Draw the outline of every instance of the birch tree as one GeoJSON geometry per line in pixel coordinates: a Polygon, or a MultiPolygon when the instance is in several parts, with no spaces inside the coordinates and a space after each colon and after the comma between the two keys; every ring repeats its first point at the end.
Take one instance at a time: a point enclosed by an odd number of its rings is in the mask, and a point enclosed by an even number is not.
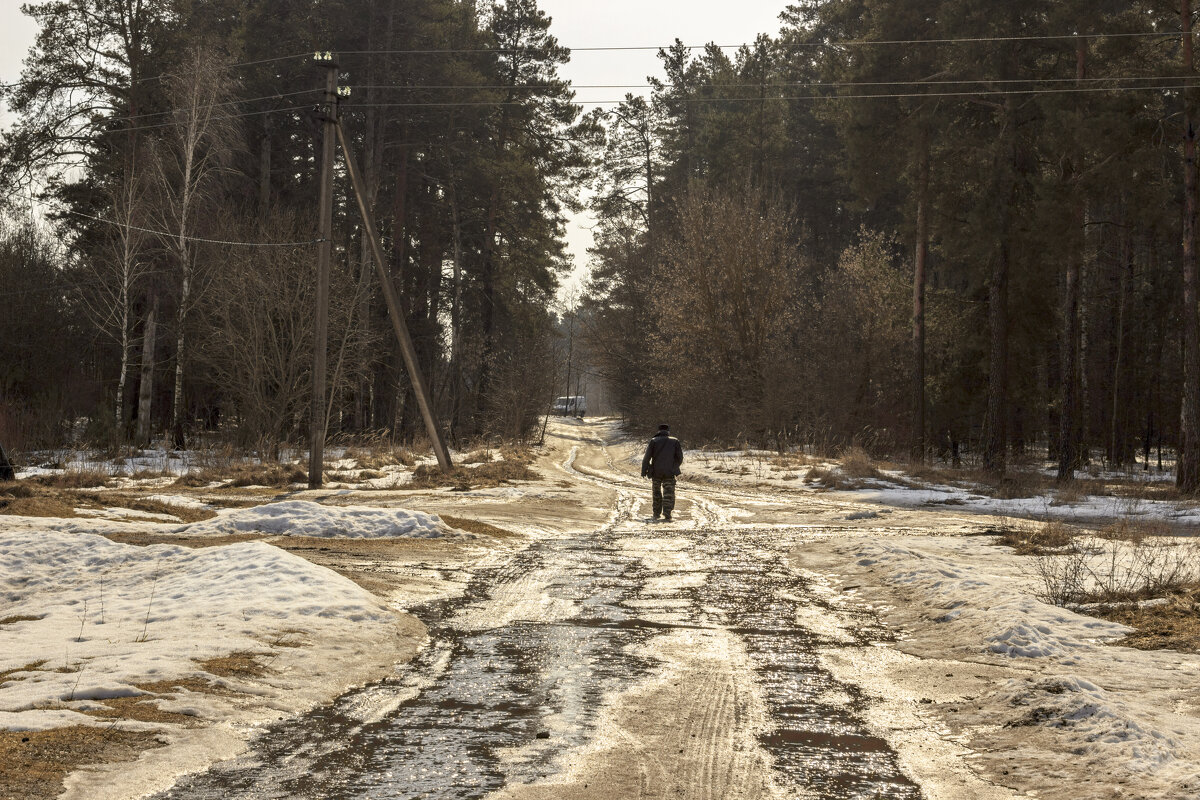
{"type": "Polygon", "coordinates": [[[178,291],[176,311],[174,383],[172,397],[171,427],[178,437],[184,418],[183,398],[185,369],[188,360],[187,335],[188,316],[195,302],[196,284],[197,233],[203,230],[203,223],[210,204],[218,200],[222,176],[228,169],[234,152],[235,128],[230,112],[231,91],[230,78],[214,55],[198,49],[190,52],[179,74],[170,80],[171,124],[156,151],[154,162],[161,201],[159,207],[164,243],[176,271],[178,291]]]}

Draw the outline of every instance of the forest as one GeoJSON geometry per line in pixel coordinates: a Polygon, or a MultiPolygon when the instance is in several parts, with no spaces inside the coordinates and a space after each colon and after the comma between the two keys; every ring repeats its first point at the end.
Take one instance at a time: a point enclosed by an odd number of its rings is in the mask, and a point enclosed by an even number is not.
{"type": "MultiPolygon", "coordinates": [[[[105,447],[213,437],[265,453],[310,435],[321,122],[330,111],[314,54],[333,53],[348,96],[337,102],[438,417],[453,443],[529,437],[564,385],[566,338],[604,381],[628,421],[645,426],[667,418],[688,442],[864,449],[897,457],[975,464],[997,475],[1028,454],[1051,458],[1064,478],[1086,465],[1175,467],[1182,490],[1200,489],[1200,323],[1197,319],[1195,89],[1191,2],[813,0],[781,6],[780,29],[739,47],[664,45],[648,93],[606,105],[582,105],[560,72],[571,54],[535,0],[57,0],[26,5],[40,31],[21,78],[1,90],[15,121],[0,139],[0,179],[4,186],[0,281],[10,312],[0,317],[0,443],[20,453],[74,439],[105,447]],[[596,221],[591,277],[579,302],[564,310],[555,298],[569,268],[565,222],[586,207],[596,221]]],[[[411,441],[423,434],[416,401],[391,331],[346,170],[335,173],[326,422],[329,435],[411,441]]]]}

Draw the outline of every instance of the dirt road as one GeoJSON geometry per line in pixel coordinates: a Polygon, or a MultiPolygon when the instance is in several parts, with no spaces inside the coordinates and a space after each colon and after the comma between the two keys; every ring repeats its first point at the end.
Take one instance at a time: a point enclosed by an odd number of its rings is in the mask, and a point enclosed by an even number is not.
{"type": "Polygon", "coordinates": [[[345,695],[331,706],[264,731],[245,756],[184,780],[162,798],[508,798],[526,800],[557,798],[818,798],[1019,797],[976,777],[941,736],[914,714],[889,708],[851,682],[840,683],[825,665],[831,653],[885,651],[893,635],[871,611],[847,606],[824,580],[804,566],[805,544],[839,531],[981,528],[987,521],[862,507],[805,493],[761,493],[747,487],[681,483],[675,523],[655,525],[648,520],[649,486],[637,477],[636,444],[622,444],[616,427],[604,422],[553,424],[541,482],[528,487],[383,498],[356,494],[326,497],[325,502],[398,504],[474,518],[522,530],[529,544],[469,576],[462,595],[410,608],[430,629],[430,640],[417,660],[388,681],[345,695]],[[904,715],[900,750],[878,735],[880,714],[904,715]]]}

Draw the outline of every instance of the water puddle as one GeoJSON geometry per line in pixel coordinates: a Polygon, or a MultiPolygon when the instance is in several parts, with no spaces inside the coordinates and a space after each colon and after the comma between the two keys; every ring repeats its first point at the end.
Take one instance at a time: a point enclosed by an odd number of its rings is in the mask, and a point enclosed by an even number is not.
{"type": "Polygon", "coordinates": [[[722,627],[744,640],[776,726],[759,740],[775,761],[778,783],[803,796],[852,800],[882,797],[915,800],[921,791],[901,774],[887,743],[870,735],[854,716],[854,708],[821,701],[823,697],[855,695],[819,667],[816,649],[828,645],[797,624],[797,608],[815,602],[800,578],[782,567],[789,543],[779,532],[692,530],[685,533],[685,559],[704,563],[705,580],[682,580],[669,589],[660,572],[652,577],[612,532],[538,542],[508,565],[476,578],[465,597],[416,609],[430,629],[433,644],[395,678],[346,695],[330,706],[270,728],[254,741],[248,755],[186,779],[158,800],[318,799],[474,800],[508,784],[533,782],[559,772],[563,756],[592,740],[604,699],[649,674],[653,666],[636,656],[640,644],[668,629],[722,627]],[[535,573],[554,577],[536,588],[543,598],[522,597],[522,608],[571,609],[566,617],[515,619],[492,629],[478,623],[490,613],[489,598],[521,594],[522,580],[535,573]]]}

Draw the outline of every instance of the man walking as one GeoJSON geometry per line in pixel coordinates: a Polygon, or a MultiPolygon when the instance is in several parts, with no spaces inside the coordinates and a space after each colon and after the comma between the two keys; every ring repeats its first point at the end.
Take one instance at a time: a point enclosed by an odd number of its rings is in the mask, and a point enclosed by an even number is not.
{"type": "Polygon", "coordinates": [[[671,521],[675,502],[676,477],[680,475],[680,466],[683,460],[683,454],[680,442],[670,435],[669,425],[659,425],[658,433],[650,440],[642,464],[642,477],[652,478],[654,520],[664,517],[666,521],[671,521]]]}

